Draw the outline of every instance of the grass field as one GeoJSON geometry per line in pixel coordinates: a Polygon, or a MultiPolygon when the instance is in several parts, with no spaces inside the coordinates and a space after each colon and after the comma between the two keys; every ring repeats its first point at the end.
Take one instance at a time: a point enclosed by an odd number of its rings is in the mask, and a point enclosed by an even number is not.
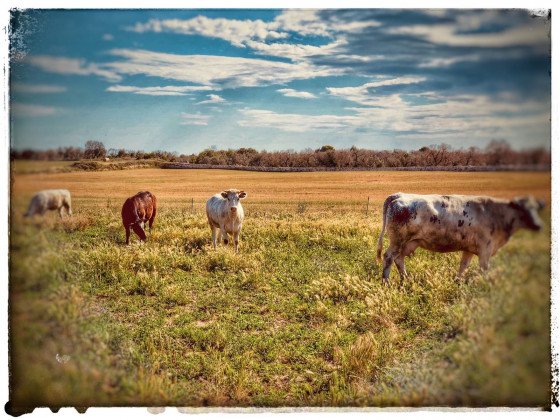
{"type": "Polygon", "coordinates": [[[481,274],[475,260],[462,283],[455,283],[460,254],[435,254],[420,250],[406,263],[410,278],[401,284],[393,271],[392,287],[382,286],[375,249],[381,226],[381,201],[393,192],[483,194],[509,198],[530,193],[550,201],[550,173],[353,172],[259,173],[230,171],[141,169],[121,171],[13,175],[12,182],[10,257],[10,297],[11,403],[14,408],[34,407],[131,405],[154,406],[550,406],[550,207],[541,215],[547,227],[539,233],[520,232],[493,258],[489,272],[481,274]],[[223,246],[213,252],[204,209],[206,198],[231,186],[249,193],[243,203],[246,216],[238,254],[223,246]],[[157,195],[160,208],[148,242],[140,244],[136,236],[127,248],[119,214],[123,200],[143,189],[157,195]],[[74,218],[60,223],[52,212],[43,219],[26,220],[22,217],[33,191],[45,188],[67,188],[72,192],[74,218]],[[371,205],[366,216],[367,197],[371,205]]]}
{"type": "Polygon", "coordinates": [[[17,174],[33,174],[49,172],[57,172],[68,168],[72,165],[73,161],[43,161],[21,160],[16,160],[11,163],[12,165],[12,170],[17,174]]]}

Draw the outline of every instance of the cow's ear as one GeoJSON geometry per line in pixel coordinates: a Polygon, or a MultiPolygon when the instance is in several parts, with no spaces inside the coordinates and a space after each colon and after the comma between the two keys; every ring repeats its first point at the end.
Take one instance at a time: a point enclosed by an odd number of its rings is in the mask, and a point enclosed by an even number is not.
{"type": "Polygon", "coordinates": [[[247,194],[246,192],[242,191],[239,194],[239,198],[242,199],[246,198],[247,194]]]}
{"type": "Polygon", "coordinates": [[[221,194],[221,195],[223,198],[227,198],[228,197],[228,193],[226,191],[222,191],[221,194]]]}
{"type": "Polygon", "coordinates": [[[546,205],[546,203],[544,199],[537,199],[538,207],[539,212],[540,210],[544,209],[544,208],[546,205]]]}

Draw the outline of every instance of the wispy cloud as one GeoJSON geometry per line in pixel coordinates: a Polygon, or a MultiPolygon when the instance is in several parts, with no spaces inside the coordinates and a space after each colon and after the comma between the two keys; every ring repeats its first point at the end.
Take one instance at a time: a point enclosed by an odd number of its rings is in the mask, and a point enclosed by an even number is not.
{"type": "Polygon", "coordinates": [[[222,103],[226,102],[226,100],[218,95],[214,94],[208,94],[210,95],[206,95],[210,98],[207,100],[196,103],[199,104],[211,104],[222,103]]]}
{"type": "Polygon", "coordinates": [[[114,40],[114,36],[111,34],[104,34],[102,37],[102,39],[106,41],[110,41],[114,40]]]}
{"type": "Polygon", "coordinates": [[[151,19],[145,23],[138,22],[135,26],[129,27],[126,29],[136,32],[167,32],[188,35],[200,35],[213,38],[219,38],[231,42],[233,46],[243,47],[245,42],[252,39],[258,39],[262,40],[284,38],[288,34],[277,32],[271,29],[272,25],[261,20],[239,20],[220,18],[213,19],[201,15],[188,20],[170,19],[158,20],[160,19],[151,19]]]}
{"type": "Polygon", "coordinates": [[[458,133],[462,135],[467,134],[478,137],[485,137],[509,133],[514,137],[515,129],[528,129],[537,130],[546,125],[551,116],[547,105],[534,101],[519,102],[518,98],[507,95],[492,97],[488,95],[468,95],[442,96],[431,91],[409,96],[416,96],[428,102],[422,105],[414,105],[400,94],[395,94],[369,98],[364,101],[369,107],[345,108],[350,111],[355,113],[349,116],[325,115],[283,114],[267,110],[241,109],[244,118],[237,123],[242,127],[263,127],[279,129],[284,131],[299,132],[313,131],[336,132],[343,130],[365,129],[371,132],[391,132],[405,137],[406,133],[438,137],[458,133]]]}
{"type": "Polygon", "coordinates": [[[524,46],[548,43],[550,27],[544,19],[535,19],[530,23],[518,25],[491,32],[482,30],[488,24],[498,24],[511,25],[516,23],[512,16],[504,16],[499,10],[487,10],[485,11],[476,11],[469,13],[457,14],[455,22],[442,24],[420,25],[401,26],[389,29],[387,33],[398,34],[404,34],[417,36],[436,44],[464,47],[482,47],[486,48],[499,47],[524,46]]]}
{"type": "Polygon", "coordinates": [[[289,89],[285,88],[287,89],[281,89],[277,90],[277,92],[282,93],[284,96],[289,97],[304,98],[305,99],[315,98],[317,97],[313,94],[309,92],[301,91],[297,91],[293,89],[289,89]]]}
{"type": "Polygon", "coordinates": [[[49,106],[38,105],[19,103],[12,103],[10,108],[10,112],[11,116],[16,117],[45,117],[54,115],[62,113],[64,110],[60,108],[49,106]]]}
{"type": "Polygon", "coordinates": [[[339,96],[347,100],[356,102],[364,105],[379,106],[379,102],[378,97],[373,96],[372,92],[375,88],[389,86],[413,84],[419,83],[425,81],[426,77],[419,77],[415,76],[413,77],[404,77],[392,78],[371,82],[360,86],[354,87],[333,88],[329,87],[327,89],[328,92],[333,95],[339,96]]]}
{"type": "Polygon", "coordinates": [[[181,119],[180,124],[183,125],[204,125],[204,126],[208,125],[208,122],[211,117],[208,115],[203,115],[199,112],[195,114],[191,114],[183,112],[181,114],[181,119]]]}
{"type": "Polygon", "coordinates": [[[336,131],[346,129],[358,123],[359,118],[354,116],[318,115],[285,114],[267,110],[244,109],[239,111],[243,114],[244,119],[238,121],[239,125],[245,127],[262,127],[279,129],[285,131],[296,132],[319,131],[336,131]]]}
{"type": "Polygon", "coordinates": [[[94,63],[88,63],[83,59],[76,59],[63,57],[42,55],[29,55],[23,60],[28,64],[39,68],[44,71],[58,74],[69,75],[94,75],[99,76],[109,81],[116,82],[120,81],[121,78],[118,74],[99,65],[94,63]]]}
{"type": "Polygon", "coordinates": [[[14,83],[11,85],[11,89],[13,92],[24,93],[35,93],[39,94],[50,93],[61,93],[67,91],[67,88],[63,86],[53,85],[26,84],[22,83],[14,83]]]}
{"type": "Polygon", "coordinates": [[[125,75],[143,75],[189,82],[201,85],[211,86],[217,90],[221,88],[235,88],[243,86],[262,86],[285,83],[297,79],[304,79],[318,77],[339,75],[344,73],[344,69],[335,69],[325,66],[317,66],[307,63],[292,63],[237,57],[201,55],[185,55],[161,53],[144,50],[114,49],[109,52],[115,56],[120,57],[124,60],[104,64],[116,74],[125,75]]]}
{"type": "Polygon", "coordinates": [[[163,86],[143,87],[131,86],[115,85],[107,88],[106,90],[110,92],[116,92],[158,96],[183,96],[192,94],[192,92],[214,90],[208,86],[163,86]]]}
{"type": "Polygon", "coordinates": [[[312,55],[323,55],[332,54],[337,47],[345,42],[340,33],[349,33],[358,32],[368,27],[377,27],[381,24],[373,19],[349,22],[334,18],[327,21],[321,18],[317,10],[289,10],[283,12],[270,22],[265,22],[259,19],[255,20],[241,20],[221,18],[210,18],[201,15],[187,20],[173,19],[151,19],[144,23],[138,22],[133,26],[126,27],[128,30],[140,33],[149,32],[159,33],[164,32],[188,35],[198,35],[226,40],[236,47],[253,49],[257,54],[288,58],[292,60],[299,60],[312,55]],[[271,42],[280,39],[285,40],[294,33],[304,36],[319,36],[337,39],[333,42],[321,46],[289,42],[271,42]]]}

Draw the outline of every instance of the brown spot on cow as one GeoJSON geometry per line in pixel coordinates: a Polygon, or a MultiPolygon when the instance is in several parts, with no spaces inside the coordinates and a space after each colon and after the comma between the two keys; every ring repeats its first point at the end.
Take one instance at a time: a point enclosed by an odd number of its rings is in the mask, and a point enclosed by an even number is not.
{"type": "Polygon", "coordinates": [[[459,220],[458,223],[458,227],[462,227],[464,225],[465,221],[463,220],[459,220]]]}

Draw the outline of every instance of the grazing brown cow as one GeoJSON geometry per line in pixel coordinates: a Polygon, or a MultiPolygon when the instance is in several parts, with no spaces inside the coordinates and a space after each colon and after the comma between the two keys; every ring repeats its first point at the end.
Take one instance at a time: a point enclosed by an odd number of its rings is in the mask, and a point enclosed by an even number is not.
{"type": "Polygon", "coordinates": [[[220,240],[223,236],[224,244],[228,245],[228,233],[233,236],[235,247],[235,252],[238,253],[238,247],[239,237],[244,218],[244,212],[240,200],[247,196],[246,192],[235,189],[230,189],[216,194],[207,200],[206,209],[207,218],[212,232],[212,238],[214,249],[216,249],[216,236],[220,240]]]}
{"type": "Polygon", "coordinates": [[[417,247],[436,252],[448,252],[463,251],[458,275],[459,279],[469,265],[473,255],[477,255],[481,269],[488,270],[489,260],[509,239],[512,234],[522,228],[537,231],[541,229],[542,223],[537,213],[545,207],[544,200],[537,200],[531,196],[516,198],[512,201],[484,196],[444,195],[424,195],[397,193],[386,198],[383,208],[383,226],[378,243],[377,256],[381,259],[384,232],[386,227],[391,244],[384,253],[383,272],[383,280],[388,283],[392,262],[397,266],[401,279],[407,275],[403,258],[410,256],[417,247]]]}
{"type": "Polygon", "coordinates": [[[127,199],[124,204],[121,212],[123,224],[126,230],[126,244],[129,245],[130,228],[144,241],[146,238],[146,234],[143,228],[145,227],[145,223],[149,221],[150,232],[157,212],[157,201],[155,196],[147,191],[138,193],[134,196],[127,199]]]}

